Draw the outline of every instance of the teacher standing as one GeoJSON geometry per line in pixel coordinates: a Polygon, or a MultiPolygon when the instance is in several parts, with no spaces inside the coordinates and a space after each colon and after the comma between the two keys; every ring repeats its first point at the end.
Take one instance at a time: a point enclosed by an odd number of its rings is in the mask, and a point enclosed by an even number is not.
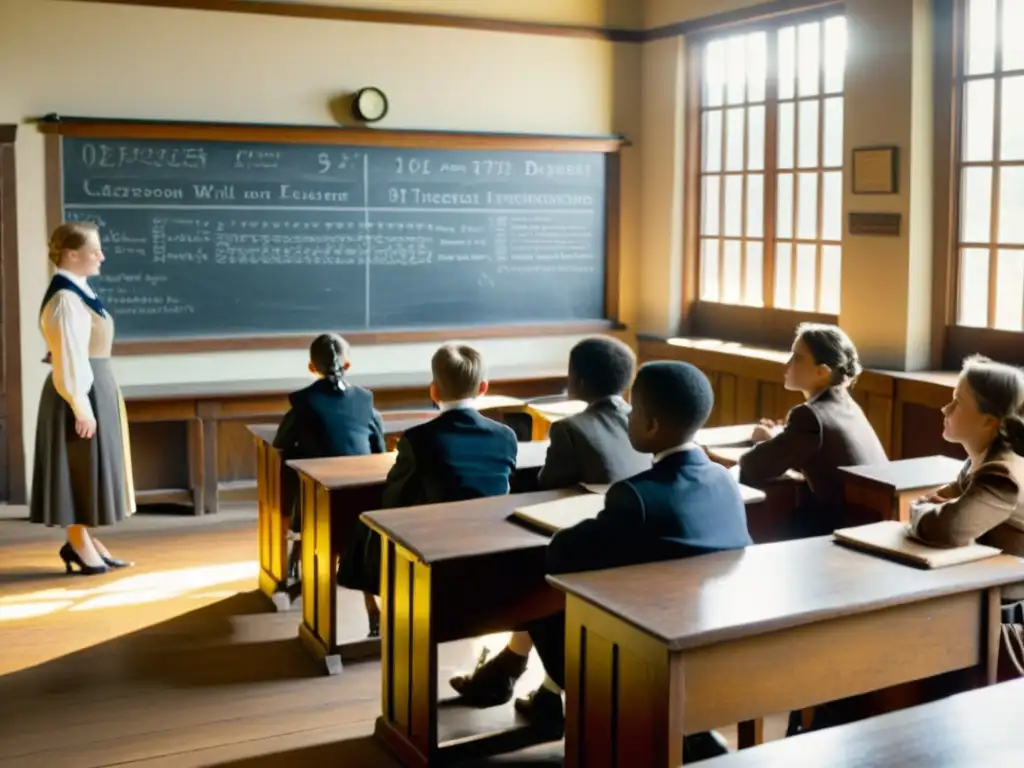
{"type": "Polygon", "coordinates": [[[30,522],[66,528],[67,540],[59,553],[69,574],[75,565],[82,574],[95,574],[131,564],[113,557],[89,529],[118,523],[136,511],[125,406],[112,373],[110,360],[115,323],[87,281],[98,273],[104,260],[97,226],[87,222],[62,223],[49,238],[49,258],[57,268],[41,303],[40,324],[47,346],[52,370],[43,387],[38,412],[34,471],[30,509],[30,522]]]}

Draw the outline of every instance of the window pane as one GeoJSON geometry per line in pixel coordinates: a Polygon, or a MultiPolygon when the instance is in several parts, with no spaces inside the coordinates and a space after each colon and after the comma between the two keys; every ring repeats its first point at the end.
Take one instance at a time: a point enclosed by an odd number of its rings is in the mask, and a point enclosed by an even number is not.
{"type": "Polygon", "coordinates": [[[724,222],[724,236],[738,237],[742,235],[742,208],[743,176],[739,175],[725,176],[724,222]]]}
{"type": "Polygon", "coordinates": [[[721,291],[721,302],[735,304],[740,302],[742,284],[741,261],[741,243],[737,241],[725,241],[723,256],[723,273],[721,291]]]}
{"type": "Polygon", "coordinates": [[[752,174],[747,177],[747,213],[746,236],[758,238],[763,237],[763,217],[764,203],[763,176],[759,174],[752,174]]]}
{"type": "Polygon", "coordinates": [[[842,237],[842,171],[823,173],[822,180],[823,185],[822,194],[822,240],[840,241],[842,237]]]}
{"type": "Polygon", "coordinates": [[[820,23],[814,22],[800,25],[798,32],[798,47],[797,51],[798,73],[798,90],[800,96],[810,96],[818,94],[821,64],[820,57],[820,23]]]}
{"type": "Polygon", "coordinates": [[[700,291],[701,299],[709,301],[717,301],[719,296],[718,277],[718,251],[719,241],[714,239],[702,240],[700,273],[701,279],[701,287],[700,291]]]}
{"type": "Polygon", "coordinates": [[[703,187],[701,235],[720,235],[720,176],[705,176],[703,187]]]}
{"type": "Polygon", "coordinates": [[[994,327],[999,329],[1017,331],[1022,330],[1022,313],[1024,313],[1024,250],[1000,250],[997,257],[995,322],[994,327]]]}
{"type": "Polygon", "coordinates": [[[777,238],[793,238],[793,217],[794,203],[793,174],[778,174],[777,198],[776,203],[777,214],[776,233],[777,238]]]}
{"type": "Polygon", "coordinates": [[[703,167],[705,171],[716,172],[721,171],[722,131],[722,112],[718,110],[705,112],[703,124],[703,167]]]}
{"type": "Polygon", "coordinates": [[[786,27],[779,30],[777,34],[778,64],[778,99],[792,99],[794,95],[795,57],[795,27],[786,27]]]}
{"type": "Polygon", "coordinates": [[[1010,244],[1024,244],[1024,167],[1018,166],[1002,167],[1000,174],[999,219],[999,231],[998,242],[1010,244]]]}
{"type": "Polygon", "coordinates": [[[964,169],[961,202],[961,242],[976,243],[988,243],[991,237],[991,215],[992,169],[988,167],[970,167],[964,169]]]}
{"type": "Polygon", "coordinates": [[[765,100],[767,69],[767,34],[762,32],[747,34],[747,56],[746,63],[748,82],[748,102],[760,102],[765,100]]]}
{"type": "Polygon", "coordinates": [[[747,117],[748,123],[747,127],[748,139],[747,170],[762,170],[764,166],[765,142],[765,106],[749,107],[747,117]]]}
{"type": "Polygon", "coordinates": [[[743,170],[744,159],[743,155],[744,145],[744,108],[731,108],[726,111],[726,170],[735,171],[743,170]]]}
{"type": "MultiPolygon", "coordinates": [[[[1001,107],[1002,111],[1001,120],[1000,155],[1002,160],[1024,160],[1024,76],[1005,78],[1002,85],[1001,107]]],[[[1024,34],[1023,28],[1020,34],[1024,34]]]]}
{"type": "Polygon", "coordinates": [[[819,102],[815,101],[805,101],[799,103],[798,163],[801,168],[818,167],[818,132],[819,102]]]}
{"type": "Polygon", "coordinates": [[[846,20],[844,16],[838,16],[825,21],[825,59],[824,63],[825,89],[827,93],[841,92],[843,89],[847,47],[846,20]]]}
{"type": "Polygon", "coordinates": [[[823,141],[823,167],[841,167],[843,163],[843,140],[844,100],[841,96],[828,99],[824,101],[823,130],[824,134],[823,141]]]}
{"type": "Polygon", "coordinates": [[[960,262],[958,309],[958,324],[964,326],[987,327],[987,319],[989,254],[986,249],[963,249],[960,262]]]}
{"type": "Polygon", "coordinates": [[[966,73],[970,75],[992,72],[994,68],[996,21],[996,0],[969,0],[967,11],[967,52],[966,73]]]}
{"type": "Polygon", "coordinates": [[[713,41],[707,45],[704,58],[704,86],[703,103],[707,106],[720,106],[723,102],[723,90],[725,78],[725,41],[713,41]]]}
{"type": "Polygon", "coordinates": [[[798,183],[798,207],[797,238],[802,239],[817,239],[817,209],[818,175],[814,173],[800,173],[798,183]]]}
{"type": "Polygon", "coordinates": [[[794,103],[779,104],[778,111],[778,128],[777,132],[778,154],[778,168],[783,169],[789,169],[794,167],[794,150],[795,130],[794,103]]]}
{"type": "Polygon", "coordinates": [[[1003,19],[1001,25],[1003,36],[1003,54],[1002,67],[1004,71],[1008,71],[1024,69],[1024,40],[1022,40],[1021,33],[1024,28],[1024,0],[1003,0],[1003,19]]]}
{"type": "Polygon", "coordinates": [[[805,311],[813,311],[816,305],[815,286],[816,254],[817,246],[813,245],[799,244],[797,248],[796,267],[796,279],[794,303],[794,309],[805,311]]]}
{"type": "Polygon", "coordinates": [[[819,311],[828,314],[839,314],[840,306],[841,280],[841,246],[835,245],[824,245],[822,249],[821,276],[821,291],[819,311]]]}
{"type": "Polygon", "coordinates": [[[745,58],[746,38],[745,34],[731,37],[727,41],[727,100],[729,104],[736,104],[745,102],[746,71],[745,58]]]}
{"type": "Polygon", "coordinates": [[[792,266],[792,244],[779,242],[776,246],[774,303],[777,308],[787,309],[792,308],[791,286],[792,266]]]}
{"type": "Polygon", "coordinates": [[[763,306],[763,242],[751,240],[746,243],[746,256],[744,292],[743,303],[752,306],[763,306]]]}
{"type": "Polygon", "coordinates": [[[991,161],[992,157],[994,136],[994,79],[968,81],[965,88],[964,115],[964,132],[962,152],[964,161],[991,161]]]}

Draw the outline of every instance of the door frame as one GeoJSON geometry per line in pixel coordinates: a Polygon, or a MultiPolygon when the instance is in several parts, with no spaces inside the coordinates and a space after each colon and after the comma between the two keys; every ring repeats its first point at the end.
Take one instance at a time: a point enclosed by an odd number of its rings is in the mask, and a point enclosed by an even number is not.
{"type": "Polygon", "coordinates": [[[2,124],[0,128],[0,312],[0,328],[3,334],[3,358],[0,363],[0,419],[6,420],[6,446],[0,446],[0,454],[6,453],[6,466],[0,465],[0,471],[5,474],[7,501],[13,504],[25,504],[27,499],[23,430],[20,328],[19,275],[19,259],[17,233],[15,142],[18,125],[2,124]]]}

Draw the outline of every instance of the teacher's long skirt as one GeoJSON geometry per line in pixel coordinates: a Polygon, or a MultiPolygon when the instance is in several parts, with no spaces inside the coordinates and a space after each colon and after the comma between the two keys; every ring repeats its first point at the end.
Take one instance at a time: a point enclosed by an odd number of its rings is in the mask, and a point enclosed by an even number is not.
{"type": "Polygon", "coordinates": [[[89,396],[97,423],[96,433],[90,440],[77,437],[73,410],[54,388],[52,376],[48,376],[42,391],[37,423],[35,459],[30,509],[30,522],[53,526],[84,525],[92,527],[113,525],[136,511],[127,423],[124,402],[113,376],[110,358],[90,358],[95,382],[89,396]]]}

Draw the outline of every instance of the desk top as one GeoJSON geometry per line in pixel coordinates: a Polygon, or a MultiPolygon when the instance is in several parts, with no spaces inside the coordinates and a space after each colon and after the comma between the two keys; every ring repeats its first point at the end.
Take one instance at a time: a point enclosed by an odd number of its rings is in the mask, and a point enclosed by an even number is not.
{"type": "MultiPolygon", "coordinates": [[[[712,460],[729,468],[736,467],[743,455],[752,448],[752,444],[739,446],[735,445],[714,445],[706,446],[705,449],[712,460]]],[[[786,471],[783,475],[771,482],[786,480],[802,484],[806,480],[800,472],[791,469],[786,471]]]]}
{"type": "Polygon", "coordinates": [[[1021,735],[1024,731],[1024,680],[1016,680],[959,694],[934,702],[838,727],[777,741],[710,760],[707,768],[789,768],[793,766],[828,766],[832,768],[984,768],[1008,768],[1022,765],[1021,735]]]}
{"type": "MultiPolygon", "coordinates": [[[[401,434],[407,430],[424,423],[436,417],[439,413],[434,410],[404,410],[400,411],[382,411],[382,417],[385,429],[385,435],[389,436],[401,434]]],[[[278,424],[249,424],[245,427],[258,440],[272,444],[278,428],[278,424]]]]}
{"type": "Polygon", "coordinates": [[[694,437],[694,442],[707,449],[712,447],[725,446],[739,446],[748,449],[752,444],[751,437],[755,424],[740,424],[728,426],[705,428],[698,431],[694,437]]]}
{"type": "Polygon", "coordinates": [[[278,425],[272,424],[249,424],[245,427],[257,439],[265,443],[272,444],[277,432],[278,425]]]}
{"type": "Polygon", "coordinates": [[[751,546],[744,550],[723,552],[687,559],[603,571],[547,577],[552,584],[566,592],[594,604],[661,640],[672,650],[682,650],[808,624],[845,615],[850,615],[957,593],[1024,582],[1024,560],[1004,555],[958,566],[925,571],[866,555],[833,543],[830,536],[751,546]]]}
{"type": "Polygon", "coordinates": [[[440,504],[366,512],[360,517],[373,529],[410,551],[422,562],[429,564],[441,561],[523,549],[547,547],[549,537],[511,522],[510,518],[516,508],[555,500],[586,493],[583,489],[574,488],[483,498],[451,504],[440,504]],[[446,523],[442,526],[437,524],[440,515],[446,523]]]}
{"type": "Polygon", "coordinates": [[[555,401],[547,399],[530,404],[527,410],[540,416],[549,422],[555,422],[567,417],[575,415],[586,409],[587,405],[584,401],[576,400],[567,400],[555,401]]]}
{"type": "Polygon", "coordinates": [[[886,464],[850,466],[839,468],[843,473],[888,487],[895,493],[944,485],[956,480],[964,462],[947,456],[936,455],[924,457],[891,461],[886,464]]]}
{"type": "MultiPolygon", "coordinates": [[[[227,397],[285,395],[308,386],[314,380],[310,374],[303,377],[246,379],[241,380],[235,379],[219,381],[124,385],[120,388],[126,401],[177,399],[211,399],[227,397]]],[[[427,388],[431,380],[430,370],[428,366],[421,371],[366,374],[354,372],[346,377],[352,383],[372,390],[381,389],[427,388]]],[[[490,383],[547,379],[565,381],[567,372],[564,367],[560,369],[513,366],[509,367],[494,367],[489,370],[490,383]]]]}
{"type": "MultiPolygon", "coordinates": [[[[384,482],[388,472],[395,463],[396,451],[381,454],[297,460],[288,461],[287,465],[296,471],[330,490],[335,490],[376,485],[384,482]]],[[[544,463],[549,441],[533,441],[518,443],[517,470],[539,469],[544,463]]]]}

